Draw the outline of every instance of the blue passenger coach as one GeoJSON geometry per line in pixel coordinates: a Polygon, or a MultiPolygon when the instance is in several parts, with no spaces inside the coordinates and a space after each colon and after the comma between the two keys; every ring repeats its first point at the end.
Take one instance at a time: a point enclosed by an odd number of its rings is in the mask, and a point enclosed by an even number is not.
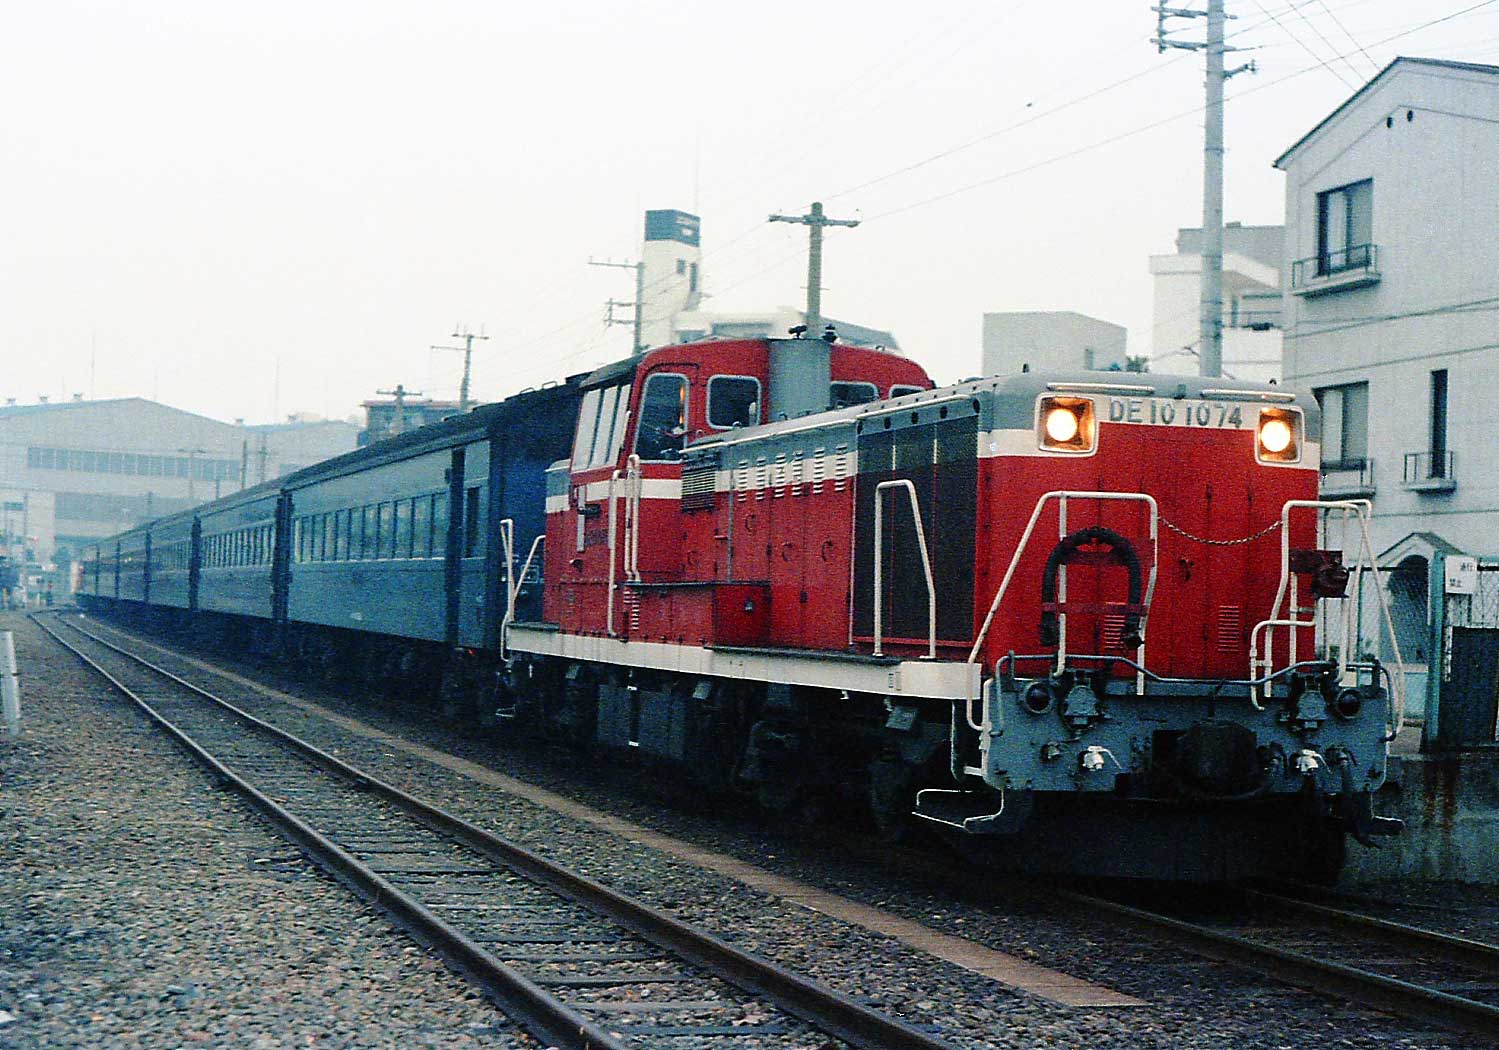
{"type": "MultiPolygon", "coordinates": [[[[372,678],[388,678],[394,668],[414,675],[445,674],[473,653],[497,650],[508,603],[514,599],[518,619],[540,617],[540,589],[516,578],[544,527],[545,470],[570,450],[580,397],[578,376],[360,449],[87,547],[79,577],[79,596],[84,605],[134,616],[159,626],[188,628],[202,639],[232,647],[271,648],[372,678]]],[[[541,551],[529,575],[539,580],[541,551]]]]}

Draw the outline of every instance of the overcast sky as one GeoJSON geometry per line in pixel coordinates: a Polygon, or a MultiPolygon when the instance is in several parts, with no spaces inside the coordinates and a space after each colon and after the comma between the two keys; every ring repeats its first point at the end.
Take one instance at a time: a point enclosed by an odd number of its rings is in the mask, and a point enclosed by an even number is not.
{"type": "MultiPolygon", "coordinates": [[[[343,418],[378,389],[396,385],[455,398],[462,355],[429,351],[461,323],[491,334],[475,361],[474,394],[489,400],[626,354],[629,331],[602,327],[603,300],[632,295],[628,273],[587,267],[588,257],[636,258],[644,209],[674,207],[701,213],[708,308],[744,311],[803,301],[805,230],[764,220],[821,198],[832,215],[865,220],[828,238],[824,312],[888,330],[943,383],[977,372],[983,311],[1073,309],[1127,325],[1133,353],[1148,352],[1152,319],[1148,255],[1171,251],[1175,229],[1200,222],[1202,57],[1155,48],[1148,0],[966,0],[920,5],[869,0],[764,0],[760,3],[586,2],[520,6],[502,2],[75,2],[7,3],[0,64],[0,398],[143,395],[223,419],[271,420],[299,410],[343,418]]],[[[1499,62],[1499,2],[1417,30],[1477,0],[1229,0],[1231,42],[1259,67],[1229,82],[1226,219],[1280,223],[1284,180],[1271,161],[1396,54],[1499,62]]],[[[1183,38],[1202,24],[1176,23],[1183,38]]]]}

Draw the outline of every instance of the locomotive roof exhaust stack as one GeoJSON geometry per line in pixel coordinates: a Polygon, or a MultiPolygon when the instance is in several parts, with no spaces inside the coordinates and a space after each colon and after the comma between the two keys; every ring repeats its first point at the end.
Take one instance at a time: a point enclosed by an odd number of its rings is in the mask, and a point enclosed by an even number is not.
{"type": "Polygon", "coordinates": [[[773,419],[789,419],[825,411],[831,407],[831,344],[816,338],[769,339],[769,405],[773,419]]]}

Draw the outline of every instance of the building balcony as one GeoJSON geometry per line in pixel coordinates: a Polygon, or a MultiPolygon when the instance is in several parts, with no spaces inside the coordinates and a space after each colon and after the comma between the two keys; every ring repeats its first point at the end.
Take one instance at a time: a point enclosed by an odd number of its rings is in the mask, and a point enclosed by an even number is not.
{"type": "Polygon", "coordinates": [[[1372,459],[1356,459],[1322,463],[1320,492],[1324,499],[1372,498],[1376,491],[1372,459]]]}
{"type": "Polygon", "coordinates": [[[1298,296],[1310,297],[1376,284],[1380,279],[1377,244],[1362,244],[1300,260],[1293,262],[1291,280],[1291,293],[1298,296]]]}
{"type": "Polygon", "coordinates": [[[1453,491],[1456,487],[1455,468],[1455,455],[1451,450],[1439,452],[1407,452],[1404,457],[1403,486],[1406,490],[1427,493],[1444,493],[1453,491]]]}

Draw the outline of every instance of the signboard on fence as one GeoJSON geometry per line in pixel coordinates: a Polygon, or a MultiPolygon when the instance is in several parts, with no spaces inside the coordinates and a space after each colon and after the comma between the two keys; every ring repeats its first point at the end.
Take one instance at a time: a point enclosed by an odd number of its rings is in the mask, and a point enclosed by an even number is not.
{"type": "Polygon", "coordinates": [[[1444,559],[1445,593],[1471,595],[1477,593],[1479,572],[1477,558],[1468,556],[1457,556],[1449,555],[1444,559]]]}

